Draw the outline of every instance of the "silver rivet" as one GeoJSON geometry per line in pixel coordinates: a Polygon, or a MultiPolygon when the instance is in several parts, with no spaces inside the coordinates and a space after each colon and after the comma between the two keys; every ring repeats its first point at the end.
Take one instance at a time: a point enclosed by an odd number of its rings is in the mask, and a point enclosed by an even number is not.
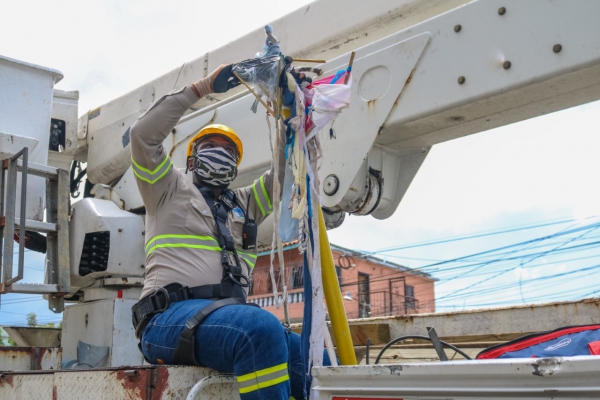
{"type": "Polygon", "coordinates": [[[458,79],[458,83],[462,85],[463,84],[465,83],[466,79],[464,76],[460,76],[458,79]]]}
{"type": "Polygon", "coordinates": [[[206,214],[206,210],[201,211],[204,213],[202,214],[206,214]]]}
{"type": "Polygon", "coordinates": [[[326,195],[331,196],[335,194],[338,191],[339,187],[339,181],[338,177],[334,174],[331,174],[326,177],[324,181],[323,190],[324,191],[326,195]]]}

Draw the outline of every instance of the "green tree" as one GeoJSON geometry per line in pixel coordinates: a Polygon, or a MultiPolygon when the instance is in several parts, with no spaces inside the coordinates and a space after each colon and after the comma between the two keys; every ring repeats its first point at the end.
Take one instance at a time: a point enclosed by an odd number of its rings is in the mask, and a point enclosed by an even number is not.
{"type": "Polygon", "coordinates": [[[32,313],[27,314],[26,318],[27,322],[27,325],[30,327],[34,327],[38,326],[37,315],[35,312],[30,312],[32,313]]]}
{"type": "Polygon", "coordinates": [[[8,337],[8,342],[10,346],[16,347],[17,345],[15,341],[10,337],[8,337]]]}

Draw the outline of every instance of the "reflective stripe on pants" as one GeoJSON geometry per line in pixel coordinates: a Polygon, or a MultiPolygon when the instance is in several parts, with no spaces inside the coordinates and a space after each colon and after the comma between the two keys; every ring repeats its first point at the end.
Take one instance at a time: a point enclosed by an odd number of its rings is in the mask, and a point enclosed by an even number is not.
{"type": "Polygon", "coordinates": [[[287,363],[283,363],[272,367],[263,369],[251,373],[236,377],[239,387],[240,393],[247,393],[272,386],[285,381],[289,380],[288,369],[287,363]]]}

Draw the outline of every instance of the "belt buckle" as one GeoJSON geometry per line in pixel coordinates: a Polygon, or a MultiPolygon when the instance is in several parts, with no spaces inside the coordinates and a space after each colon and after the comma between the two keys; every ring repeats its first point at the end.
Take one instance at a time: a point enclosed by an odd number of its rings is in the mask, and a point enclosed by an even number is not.
{"type": "Polygon", "coordinates": [[[181,296],[184,301],[186,300],[193,299],[193,295],[191,289],[187,286],[183,286],[180,290],[180,292],[181,296]]]}
{"type": "Polygon", "coordinates": [[[144,329],[141,329],[147,325],[148,324],[144,324],[144,321],[148,319],[147,317],[144,317],[144,319],[138,323],[135,327],[135,336],[136,338],[141,340],[143,332],[141,331],[144,329]]]}
{"type": "Polygon", "coordinates": [[[151,295],[150,294],[150,299],[151,303],[155,309],[153,313],[161,313],[167,310],[170,304],[170,299],[168,291],[163,287],[164,288],[159,288],[156,292],[151,295]],[[157,295],[160,292],[164,293],[165,300],[165,304],[164,306],[159,308],[156,303],[155,300],[158,298],[157,295]]]}

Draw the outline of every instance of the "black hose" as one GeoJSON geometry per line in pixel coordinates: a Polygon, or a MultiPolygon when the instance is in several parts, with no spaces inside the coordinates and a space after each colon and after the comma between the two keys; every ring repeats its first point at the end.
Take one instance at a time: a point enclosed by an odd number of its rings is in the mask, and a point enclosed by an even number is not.
{"type": "Polygon", "coordinates": [[[79,185],[82,179],[86,174],[87,168],[82,170],[75,176],[76,169],[81,164],[77,161],[73,161],[71,166],[70,173],[70,190],[71,196],[75,198],[79,197],[79,193],[77,193],[78,189],[79,189],[79,185]]]}
{"type": "MultiPolygon", "coordinates": [[[[409,335],[407,336],[402,336],[394,339],[385,345],[378,355],[374,363],[374,364],[378,364],[380,359],[385,351],[390,347],[396,343],[408,339],[417,339],[426,340],[431,342],[430,338],[426,336],[416,335],[409,335]]],[[[469,360],[472,360],[468,355],[458,348],[446,342],[440,340],[440,343],[444,346],[453,350],[460,354],[465,358],[469,360]]]]}
{"type": "Polygon", "coordinates": [[[352,257],[348,255],[340,255],[338,259],[338,263],[341,268],[347,270],[351,268],[355,265],[354,261],[352,257]]]}
{"type": "Polygon", "coordinates": [[[85,198],[92,197],[91,192],[92,187],[93,189],[94,184],[89,181],[89,179],[86,179],[85,182],[83,197],[85,198]]]}

